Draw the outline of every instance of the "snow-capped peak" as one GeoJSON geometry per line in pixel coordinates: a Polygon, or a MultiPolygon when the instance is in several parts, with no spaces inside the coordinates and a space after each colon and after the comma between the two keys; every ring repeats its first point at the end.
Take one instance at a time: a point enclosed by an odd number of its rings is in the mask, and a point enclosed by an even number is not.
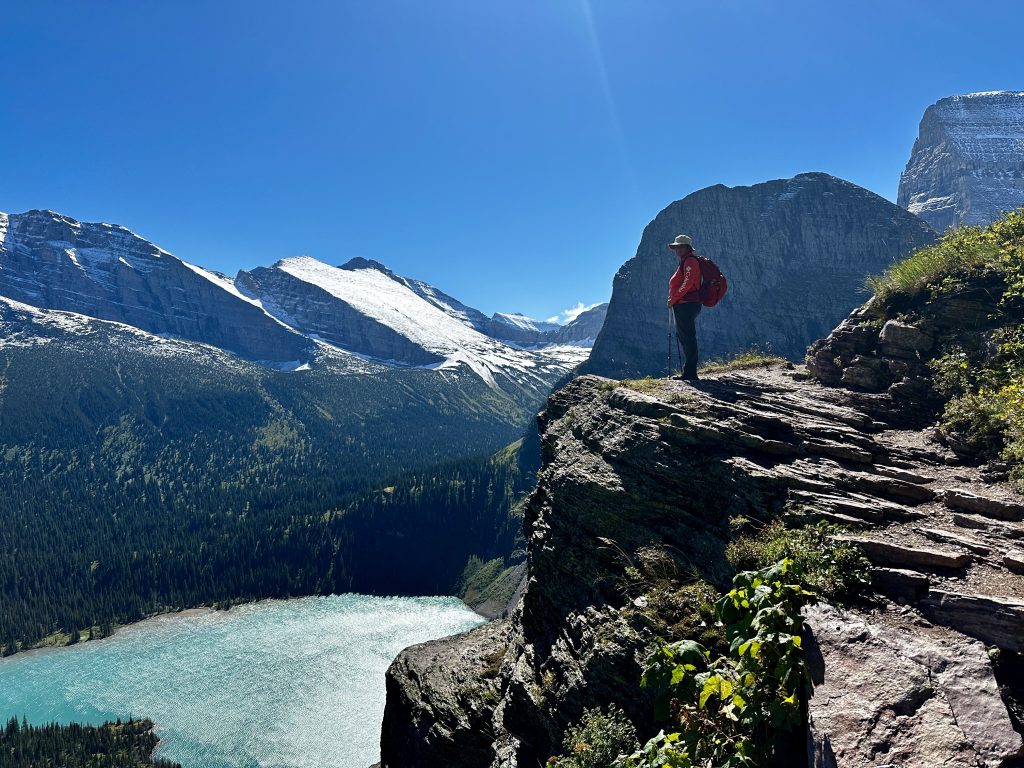
{"type": "Polygon", "coordinates": [[[445,356],[483,343],[493,344],[492,340],[448,314],[416,293],[386,270],[371,262],[364,266],[354,265],[351,261],[344,267],[334,267],[311,257],[294,257],[276,263],[275,268],[322,289],[366,316],[391,329],[424,348],[445,356]]]}
{"type": "Polygon", "coordinates": [[[269,269],[256,269],[242,278],[269,311],[285,318],[289,325],[317,339],[361,355],[396,364],[447,370],[464,364],[492,386],[499,387],[495,377],[501,374],[522,383],[536,379],[545,365],[565,366],[570,356],[577,363],[586,357],[585,350],[527,351],[489,337],[468,322],[467,314],[476,312],[424,284],[396,275],[376,262],[355,259],[338,268],[311,257],[295,257],[282,260],[269,269]]]}
{"type": "Polygon", "coordinates": [[[494,321],[522,330],[542,332],[550,331],[559,327],[558,324],[550,322],[534,319],[520,313],[496,313],[492,316],[494,321]]]}

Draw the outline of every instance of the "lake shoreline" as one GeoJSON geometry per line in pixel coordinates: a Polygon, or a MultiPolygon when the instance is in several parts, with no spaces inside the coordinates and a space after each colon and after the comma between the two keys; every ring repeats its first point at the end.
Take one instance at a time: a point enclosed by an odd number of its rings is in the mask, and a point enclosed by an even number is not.
{"type": "Polygon", "coordinates": [[[348,594],[259,601],[219,612],[208,606],[165,612],[128,626],[101,640],[55,654],[52,647],[19,654],[0,664],[1,716],[18,716],[33,724],[66,723],[97,724],[142,715],[156,723],[159,756],[184,765],[225,768],[240,764],[256,766],[286,765],[290,768],[318,768],[324,765],[366,766],[378,760],[380,731],[386,697],[385,672],[402,649],[466,632],[486,620],[455,597],[385,597],[348,594]]]}
{"type": "MultiPolygon", "coordinates": [[[[267,597],[236,602],[226,608],[218,608],[211,605],[202,605],[185,608],[171,608],[151,613],[137,620],[121,624],[113,624],[109,633],[92,639],[83,638],[74,643],[68,642],[55,642],[51,639],[56,635],[70,636],[63,632],[53,633],[36,644],[26,648],[20,648],[13,653],[0,656],[0,665],[7,659],[22,658],[27,655],[43,652],[64,650],[79,645],[84,645],[112,638],[125,629],[133,628],[150,621],[175,616],[187,617],[229,612],[236,607],[276,601],[284,602],[319,597],[336,597],[346,595],[387,598],[392,597],[441,597],[457,599],[470,610],[488,622],[502,617],[502,611],[492,612],[487,604],[475,606],[456,595],[369,595],[353,592],[334,595],[299,595],[288,597],[267,597]]],[[[512,602],[518,602],[518,592],[512,602]]],[[[511,605],[506,607],[506,611],[511,610],[511,605]]],[[[95,630],[100,625],[94,625],[95,630]]]]}

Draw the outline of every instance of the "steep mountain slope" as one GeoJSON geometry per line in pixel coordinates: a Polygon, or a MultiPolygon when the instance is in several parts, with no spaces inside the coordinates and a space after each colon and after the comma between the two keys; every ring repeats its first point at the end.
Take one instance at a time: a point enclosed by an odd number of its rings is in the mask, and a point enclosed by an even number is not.
{"type": "Polygon", "coordinates": [[[907,165],[901,176],[898,195],[899,205],[920,216],[941,233],[952,226],[989,224],[1003,212],[1024,206],[1024,92],[999,91],[961,95],[942,99],[926,109],[907,165]]]}
{"type": "Polygon", "coordinates": [[[308,257],[284,259],[271,267],[240,273],[236,284],[256,298],[264,308],[303,333],[333,345],[396,366],[433,366],[442,370],[465,364],[490,384],[497,386],[496,378],[512,383],[542,388],[546,377],[562,360],[580,361],[584,355],[570,349],[520,350],[488,337],[466,322],[450,304],[439,306],[436,294],[431,302],[379,263],[357,260],[337,268],[308,257]]]}
{"type": "Polygon", "coordinates": [[[300,363],[309,360],[316,345],[277,321],[234,289],[230,279],[182,261],[124,228],[116,225],[82,223],[51,211],[30,211],[24,214],[0,214],[0,296],[43,308],[64,310],[134,326],[154,334],[163,334],[210,344],[253,360],[300,363]]]}
{"type": "Polygon", "coordinates": [[[714,259],[731,282],[729,293],[719,306],[701,313],[698,323],[703,358],[730,355],[757,344],[792,359],[800,358],[809,342],[827,333],[862,300],[863,278],[935,238],[933,231],[921,220],[865,189],[825,174],[813,173],[747,187],[712,186],[669,205],[646,227],[636,254],[616,273],[608,314],[585,370],[611,376],[665,375],[667,368],[667,282],[678,260],[665,246],[680,232],[692,235],[698,251],[714,259]]]}

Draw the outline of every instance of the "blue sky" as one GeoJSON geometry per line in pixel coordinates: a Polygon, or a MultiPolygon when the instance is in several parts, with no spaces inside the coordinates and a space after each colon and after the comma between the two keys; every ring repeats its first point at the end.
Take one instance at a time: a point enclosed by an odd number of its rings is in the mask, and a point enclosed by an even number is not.
{"type": "Polygon", "coordinates": [[[709,184],[748,184],[807,171],[831,172],[893,199],[924,108],[943,96],[981,90],[1024,89],[1024,11],[1018,2],[703,0],[483,0],[268,2],[262,0],[57,2],[6,0],[0,19],[0,211],[52,208],[82,220],[119,222],[187,260],[229,273],[303,253],[337,264],[357,255],[380,260],[398,272],[422,279],[485,311],[521,311],[537,317],[608,299],[615,270],[634,253],[644,226],[668,203],[709,184]]]}

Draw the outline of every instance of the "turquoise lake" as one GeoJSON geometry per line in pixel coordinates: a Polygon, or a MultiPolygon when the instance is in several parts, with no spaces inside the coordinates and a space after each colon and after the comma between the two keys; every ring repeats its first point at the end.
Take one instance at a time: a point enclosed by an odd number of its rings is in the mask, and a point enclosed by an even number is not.
{"type": "Polygon", "coordinates": [[[119,717],[148,717],[155,721],[161,741],[156,755],[180,762],[186,768],[366,768],[379,759],[379,737],[385,697],[384,672],[398,652],[409,645],[461,632],[483,621],[455,598],[390,598],[344,595],[256,603],[221,612],[194,612],[162,616],[121,629],[110,638],[61,649],[29,652],[0,661],[0,719],[25,715],[31,723],[78,721],[96,723],[119,717]]]}

